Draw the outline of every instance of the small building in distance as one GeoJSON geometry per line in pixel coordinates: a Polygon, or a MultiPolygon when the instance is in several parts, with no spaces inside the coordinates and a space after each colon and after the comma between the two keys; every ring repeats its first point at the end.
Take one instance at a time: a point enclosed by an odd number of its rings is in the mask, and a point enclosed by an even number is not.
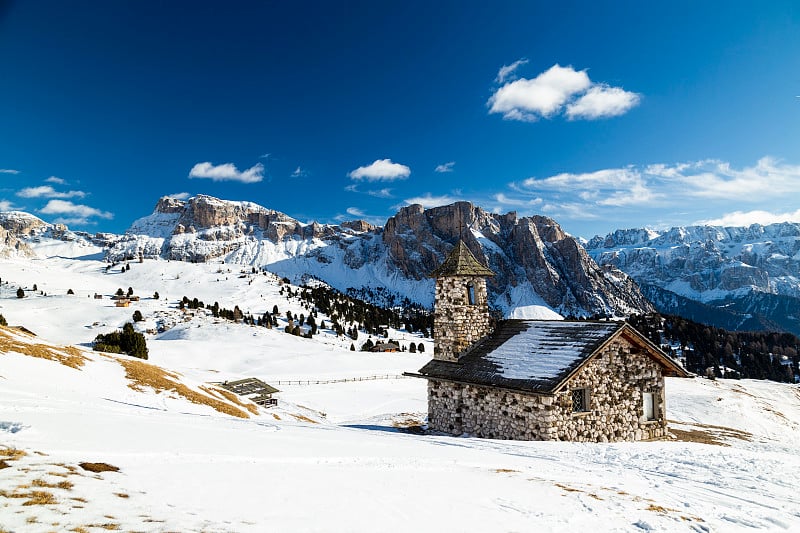
{"type": "Polygon", "coordinates": [[[457,435],[466,434],[481,437],[502,439],[592,441],[599,442],[659,439],[667,435],[664,376],[690,376],[682,367],[627,323],[621,322],[506,320],[491,332],[485,277],[493,275],[492,271],[480,264],[463,241],[459,241],[442,265],[431,274],[436,280],[434,327],[434,358],[415,375],[428,380],[428,425],[430,429],[457,435]]]}

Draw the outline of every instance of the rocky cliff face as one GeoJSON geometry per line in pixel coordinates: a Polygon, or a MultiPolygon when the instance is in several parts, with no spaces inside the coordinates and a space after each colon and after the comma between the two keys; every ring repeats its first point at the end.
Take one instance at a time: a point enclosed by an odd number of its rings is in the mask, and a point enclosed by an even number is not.
{"type": "Polygon", "coordinates": [[[534,304],[539,300],[560,314],[590,315],[596,313],[627,313],[652,309],[649,302],[642,296],[636,284],[619,270],[599,268],[576,239],[566,234],[554,220],[540,216],[518,218],[514,212],[503,215],[491,214],[467,202],[459,202],[451,205],[424,210],[419,204],[405,207],[387,221],[382,236],[390,262],[408,278],[423,279],[441,262],[457,240],[461,237],[478,259],[497,273],[489,282],[489,291],[496,306],[502,309],[511,309],[534,304]]]}
{"type": "Polygon", "coordinates": [[[247,202],[229,202],[206,196],[198,196],[187,201],[161,198],[153,214],[136,221],[123,238],[109,250],[108,259],[117,260],[143,255],[202,262],[219,259],[231,262],[267,268],[280,274],[298,278],[308,274],[322,279],[339,289],[374,287],[386,288],[425,305],[432,305],[432,284],[428,274],[442,261],[461,235],[476,256],[498,273],[490,282],[490,295],[494,306],[510,314],[515,309],[541,308],[567,315],[622,314],[652,310],[634,282],[619,270],[598,267],[576,240],[563,232],[556,222],[545,217],[518,218],[515,213],[496,216],[466,202],[426,210],[419,204],[403,208],[380,229],[362,221],[348,222],[337,225],[303,224],[282,213],[247,202]]]}
{"type": "Polygon", "coordinates": [[[782,223],[765,226],[756,224],[746,227],[728,227],[700,226],[678,227],[662,232],[638,229],[617,231],[604,237],[594,237],[587,245],[587,249],[599,264],[613,266],[626,272],[642,285],[660,310],[692,317],[697,320],[730,326],[731,313],[738,317],[740,329],[757,328],[759,324],[777,324],[789,331],[800,333],[800,223],[782,223]]]}

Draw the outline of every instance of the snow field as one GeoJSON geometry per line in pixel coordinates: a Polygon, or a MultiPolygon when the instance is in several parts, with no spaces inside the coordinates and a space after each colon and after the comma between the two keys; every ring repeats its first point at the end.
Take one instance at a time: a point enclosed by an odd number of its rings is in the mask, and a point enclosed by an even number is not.
{"type": "MultiPolygon", "coordinates": [[[[95,353],[81,370],[15,353],[0,353],[0,458],[9,466],[0,470],[0,531],[88,530],[159,531],[418,531],[709,531],[800,531],[800,503],[795,472],[800,471],[800,393],[796,386],[754,381],[668,379],[668,418],[686,441],[602,444],[500,441],[428,434],[415,430],[427,412],[425,381],[405,378],[309,385],[277,385],[279,405],[246,419],[233,418],[166,392],[132,390],[120,363],[95,353]],[[119,472],[88,472],[77,465],[86,461],[118,466],[119,472]],[[36,490],[50,494],[53,501],[26,505],[36,490]]],[[[11,324],[22,324],[39,334],[33,341],[81,345],[129,320],[136,308],[150,320],[159,312],[176,319],[172,329],[148,338],[151,363],[180,374],[187,387],[253,375],[266,381],[359,378],[418,370],[433,352],[426,339],[426,353],[373,354],[349,351],[350,340],[324,334],[308,340],[271,330],[178,313],[174,305],[183,296],[259,314],[277,304],[282,314],[304,312],[297,301],[287,302],[270,276],[241,274],[239,267],[159,261],[134,262],[126,273],[105,273],[103,262],[60,258],[32,261],[0,260],[0,277],[14,287],[0,290],[0,310],[11,324]],[[107,295],[131,285],[144,299],[128,308],[115,308],[107,295]],[[49,294],[16,299],[15,288],[34,284],[49,294]],[[159,301],[149,298],[155,290],[163,296],[159,301]],[[86,297],[102,291],[102,301],[86,297]]]]}

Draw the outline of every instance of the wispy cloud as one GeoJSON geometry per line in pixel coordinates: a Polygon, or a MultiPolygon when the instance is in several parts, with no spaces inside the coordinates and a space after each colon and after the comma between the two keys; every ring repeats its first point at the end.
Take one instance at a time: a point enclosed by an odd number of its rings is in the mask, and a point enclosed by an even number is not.
{"type": "Polygon", "coordinates": [[[532,199],[516,198],[512,198],[503,193],[494,194],[493,200],[501,207],[530,207],[543,204],[542,198],[538,197],[532,199]]]}
{"type": "Polygon", "coordinates": [[[182,192],[178,193],[172,194],[167,195],[167,197],[179,200],[185,200],[189,199],[192,195],[190,193],[186,192],[182,192]]]}
{"type": "Polygon", "coordinates": [[[497,75],[495,80],[498,84],[502,84],[509,80],[516,79],[515,72],[519,67],[528,63],[528,60],[524,58],[516,61],[509,65],[505,65],[500,68],[497,75]]]}
{"type": "Polygon", "coordinates": [[[58,215],[66,215],[75,219],[86,220],[93,217],[105,219],[109,219],[113,218],[113,214],[109,212],[103,211],[86,205],[76,204],[69,201],[54,199],[48,202],[39,212],[43,214],[58,215]]]}
{"type": "Polygon", "coordinates": [[[46,185],[42,186],[24,188],[17,192],[17,196],[25,198],[82,198],[86,196],[86,193],[82,191],[56,191],[50,186],[46,185]]]}
{"type": "Polygon", "coordinates": [[[209,162],[202,162],[194,165],[189,173],[189,178],[211,179],[213,181],[234,181],[244,183],[254,183],[261,182],[264,177],[264,164],[258,163],[248,169],[241,171],[232,163],[227,163],[218,165],[214,165],[209,162]]]}
{"type": "Polygon", "coordinates": [[[367,195],[378,198],[393,198],[391,191],[391,189],[387,188],[382,189],[365,191],[367,195]]]}
{"type": "Polygon", "coordinates": [[[455,163],[455,161],[451,161],[446,163],[442,164],[436,166],[434,170],[438,173],[446,173],[453,172],[455,163]]]}
{"type": "Polygon", "coordinates": [[[392,189],[388,188],[377,189],[367,190],[359,190],[359,183],[351,183],[344,187],[344,191],[368,195],[377,198],[393,198],[392,189]]]}
{"type": "Polygon", "coordinates": [[[308,177],[310,174],[307,170],[303,169],[299,166],[289,175],[293,178],[297,178],[308,177]]]}
{"type": "Polygon", "coordinates": [[[366,166],[359,167],[348,174],[350,178],[355,180],[378,181],[392,181],[405,179],[410,175],[411,171],[408,166],[401,164],[392,162],[391,159],[380,159],[366,166]]]}
{"type": "Polygon", "coordinates": [[[705,225],[724,226],[748,226],[752,224],[756,224],[767,225],[775,223],[788,222],[800,222],[800,209],[793,212],[781,213],[777,213],[761,210],[754,210],[745,212],[741,211],[736,211],[725,214],[718,218],[697,221],[693,224],[705,225]]]}
{"type": "Polygon", "coordinates": [[[366,216],[364,212],[360,209],[355,207],[350,207],[346,209],[347,214],[357,217],[362,217],[366,216]]]}
{"type": "Polygon", "coordinates": [[[800,188],[800,166],[784,164],[772,157],[762,157],[754,166],[735,169],[728,162],[710,160],[670,167],[665,165],[651,166],[648,170],[657,176],[678,182],[693,194],[704,198],[734,200],[749,202],[757,201],[767,198],[780,198],[787,194],[796,194],[800,188]]]}
{"type": "Polygon", "coordinates": [[[800,166],[788,164],[765,156],[751,166],[737,167],[725,161],[707,160],[669,164],[633,165],[581,173],[563,173],[541,178],[534,177],[508,184],[508,190],[495,194],[486,202],[496,213],[501,209],[517,209],[530,213],[536,210],[559,220],[591,220],[618,221],[625,225],[634,216],[642,221],[638,224],[651,224],[657,219],[666,224],[687,224],[704,212],[711,214],[699,222],[720,225],[746,225],[752,223],[768,223],[800,218],[792,205],[800,204],[800,166]],[[714,217],[713,213],[725,213],[732,203],[752,207],[714,217]],[[792,206],[781,211],[776,205],[792,206]]]}
{"type": "MultiPolygon", "coordinates": [[[[572,66],[563,67],[557,64],[532,79],[521,78],[505,83],[495,91],[488,101],[489,112],[502,114],[505,119],[531,122],[544,118],[550,118],[563,113],[570,119],[597,119],[621,115],[637,105],[641,98],[638,94],[604,84],[592,82],[585,70],[576,71],[572,66]]],[[[520,65],[516,65],[511,72],[515,71],[520,65]]]]}
{"type": "Polygon", "coordinates": [[[0,211],[4,212],[17,210],[17,209],[13,204],[13,203],[7,200],[3,199],[4,200],[0,200],[0,211]]]}
{"type": "Polygon", "coordinates": [[[430,193],[423,194],[425,195],[404,199],[404,205],[408,205],[419,204],[426,208],[434,207],[451,204],[460,200],[461,199],[448,195],[444,195],[434,196],[430,193]]]}
{"type": "Polygon", "coordinates": [[[63,179],[55,176],[51,176],[44,180],[44,181],[49,183],[60,184],[58,185],[63,185],[67,182],[63,179]]]}
{"type": "Polygon", "coordinates": [[[15,175],[20,173],[20,171],[19,170],[11,169],[0,169],[0,174],[10,174],[15,175]]]}

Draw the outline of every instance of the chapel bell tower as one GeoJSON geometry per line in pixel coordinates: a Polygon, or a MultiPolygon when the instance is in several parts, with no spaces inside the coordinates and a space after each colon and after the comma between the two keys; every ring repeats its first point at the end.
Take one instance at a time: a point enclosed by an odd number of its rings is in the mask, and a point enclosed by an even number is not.
{"type": "Polygon", "coordinates": [[[480,263],[465,244],[460,239],[444,262],[429,275],[436,280],[434,310],[434,359],[453,362],[457,362],[460,356],[470,347],[490,333],[490,326],[486,278],[495,275],[493,271],[480,263]]]}

